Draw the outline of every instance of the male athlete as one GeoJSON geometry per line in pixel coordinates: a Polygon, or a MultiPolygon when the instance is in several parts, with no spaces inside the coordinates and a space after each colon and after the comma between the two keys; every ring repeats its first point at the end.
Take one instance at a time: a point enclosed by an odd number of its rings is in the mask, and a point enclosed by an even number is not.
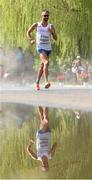
{"type": "Polygon", "coordinates": [[[36,31],[36,48],[39,55],[39,58],[41,62],[40,65],[40,69],[39,69],[35,85],[36,90],[40,90],[40,88],[39,83],[42,76],[42,74],[44,74],[45,82],[45,88],[49,88],[51,85],[48,79],[48,70],[49,60],[49,56],[52,50],[51,43],[51,36],[52,36],[54,40],[57,40],[57,35],[55,31],[55,29],[53,25],[48,23],[49,17],[49,11],[47,10],[43,10],[41,14],[42,19],[41,22],[36,23],[32,24],[30,28],[29,28],[27,32],[27,36],[30,40],[32,45],[33,43],[34,45],[35,41],[32,37],[32,33],[35,29],[36,31]]]}

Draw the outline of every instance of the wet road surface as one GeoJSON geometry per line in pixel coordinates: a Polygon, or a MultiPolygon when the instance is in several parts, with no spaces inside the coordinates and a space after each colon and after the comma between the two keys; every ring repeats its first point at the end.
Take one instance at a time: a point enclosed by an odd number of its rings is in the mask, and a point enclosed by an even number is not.
{"type": "Polygon", "coordinates": [[[53,86],[48,89],[44,89],[42,86],[40,91],[35,91],[34,89],[34,85],[21,85],[23,86],[17,85],[12,85],[6,84],[1,86],[0,87],[0,102],[9,102],[16,103],[29,104],[35,106],[41,105],[44,106],[60,108],[67,109],[76,109],[87,110],[92,110],[92,86],[86,86],[88,87],[80,86],[74,86],[68,85],[60,86],[56,84],[52,85],[53,86]]]}

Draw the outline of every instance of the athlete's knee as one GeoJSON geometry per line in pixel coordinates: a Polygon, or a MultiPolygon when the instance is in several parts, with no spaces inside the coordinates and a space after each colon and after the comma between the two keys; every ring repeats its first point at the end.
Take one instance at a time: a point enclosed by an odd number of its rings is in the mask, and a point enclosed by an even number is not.
{"type": "Polygon", "coordinates": [[[49,64],[48,60],[45,60],[44,65],[48,65],[49,64]]]}
{"type": "Polygon", "coordinates": [[[44,63],[41,63],[40,66],[39,70],[40,69],[41,71],[44,67],[44,63]]]}
{"type": "Polygon", "coordinates": [[[47,60],[44,62],[44,69],[46,69],[48,67],[49,63],[47,60]]]}

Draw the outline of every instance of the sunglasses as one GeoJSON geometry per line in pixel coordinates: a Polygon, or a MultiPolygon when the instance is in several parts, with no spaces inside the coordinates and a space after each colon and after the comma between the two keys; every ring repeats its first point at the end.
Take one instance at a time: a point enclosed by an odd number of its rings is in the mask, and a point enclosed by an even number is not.
{"type": "Polygon", "coordinates": [[[42,15],[45,17],[49,17],[49,15],[42,15]]]}

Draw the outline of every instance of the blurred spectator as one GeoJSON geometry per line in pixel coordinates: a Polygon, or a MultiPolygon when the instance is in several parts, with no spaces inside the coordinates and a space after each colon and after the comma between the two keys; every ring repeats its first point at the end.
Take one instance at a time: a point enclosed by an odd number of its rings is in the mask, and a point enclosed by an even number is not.
{"type": "Polygon", "coordinates": [[[23,50],[23,48],[22,47],[18,47],[16,55],[17,67],[17,75],[22,76],[24,75],[25,61],[24,63],[25,59],[25,56],[23,50]]]}
{"type": "Polygon", "coordinates": [[[65,80],[65,76],[63,72],[59,74],[56,79],[59,81],[61,85],[63,84],[65,80]]]}
{"type": "Polygon", "coordinates": [[[73,82],[77,83],[75,82],[77,82],[76,70],[76,66],[73,62],[72,66],[72,70],[73,78],[73,82]]]}
{"type": "Polygon", "coordinates": [[[5,71],[4,68],[4,64],[5,64],[4,60],[5,60],[4,54],[4,50],[1,46],[0,48],[0,80],[3,79],[5,71]]]}
{"type": "Polygon", "coordinates": [[[90,63],[88,66],[89,78],[89,82],[92,83],[92,65],[90,63]]]}
{"type": "Polygon", "coordinates": [[[77,83],[79,82],[81,72],[83,69],[82,65],[81,58],[80,56],[77,56],[72,65],[72,69],[73,77],[74,82],[77,83]]]}
{"type": "Polygon", "coordinates": [[[83,68],[81,72],[80,77],[82,79],[83,85],[87,85],[89,80],[89,75],[90,77],[88,70],[88,63],[84,63],[82,66],[83,68]]]}

